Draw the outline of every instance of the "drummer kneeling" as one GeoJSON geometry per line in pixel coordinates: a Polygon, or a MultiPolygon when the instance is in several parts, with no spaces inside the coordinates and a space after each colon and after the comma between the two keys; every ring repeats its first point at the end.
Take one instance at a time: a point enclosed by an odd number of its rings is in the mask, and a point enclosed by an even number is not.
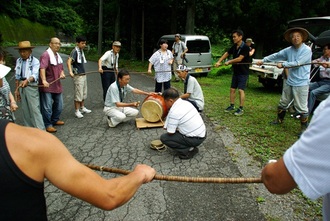
{"type": "Polygon", "coordinates": [[[140,101],[127,103],[123,102],[125,98],[128,93],[132,93],[146,95],[150,95],[155,93],[153,92],[147,92],[134,88],[128,84],[130,80],[130,76],[128,70],[121,70],[117,76],[117,80],[110,85],[107,91],[105,101],[105,105],[103,111],[107,117],[109,127],[116,127],[119,123],[128,121],[135,118],[139,113],[138,109],[135,108],[139,106],[140,101]]]}
{"type": "Polygon", "coordinates": [[[164,129],[167,130],[167,133],[162,134],[160,138],[163,144],[177,151],[180,159],[191,159],[199,151],[197,147],[205,140],[206,136],[206,129],[205,125],[201,116],[196,109],[191,103],[180,98],[179,93],[176,89],[172,88],[165,90],[162,96],[164,97],[165,103],[169,111],[164,124],[164,129]]]}

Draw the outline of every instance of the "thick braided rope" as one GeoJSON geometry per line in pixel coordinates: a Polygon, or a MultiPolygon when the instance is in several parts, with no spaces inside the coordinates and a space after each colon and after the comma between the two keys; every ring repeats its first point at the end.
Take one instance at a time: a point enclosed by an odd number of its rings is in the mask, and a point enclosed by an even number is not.
{"type": "MultiPolygon", "coordinates": [[[[203,183],[234,183],[262,183],[261,178],[226,178],[206,177],[194,177],[176,176],[172,176],[155,174],[154,180],[158,180],[173,181],[182,182],[203,183]]],[[[84,165],[88,167],[91,169],[95,170],[108,172],[121,174],[126,175],[130,173],[132,171],[115,168],[111,168],[100,166],[86,164],[84,165]]]]}

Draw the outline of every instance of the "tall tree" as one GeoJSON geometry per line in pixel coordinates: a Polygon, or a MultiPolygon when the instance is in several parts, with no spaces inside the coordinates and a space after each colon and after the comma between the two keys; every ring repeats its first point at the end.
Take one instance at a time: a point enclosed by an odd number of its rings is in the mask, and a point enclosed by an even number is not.
{"type": "Polygon", "coordinates": [[[187,0],[187,5],[186,3],[187,9],[187,13],[185,30],[186,34],[195,34],[195,18],[196,8],[196,4],[195,0],[187,0]]]}

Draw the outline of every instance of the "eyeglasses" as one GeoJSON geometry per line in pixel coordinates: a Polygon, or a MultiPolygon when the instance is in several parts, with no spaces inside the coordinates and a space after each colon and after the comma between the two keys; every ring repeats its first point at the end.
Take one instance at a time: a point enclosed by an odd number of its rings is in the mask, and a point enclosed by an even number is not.
{"type": "Polygon", "coordinates": [[[61,43],[59,42],[51,42],[51,44],[60,45],[61,47],[61,43]]]}

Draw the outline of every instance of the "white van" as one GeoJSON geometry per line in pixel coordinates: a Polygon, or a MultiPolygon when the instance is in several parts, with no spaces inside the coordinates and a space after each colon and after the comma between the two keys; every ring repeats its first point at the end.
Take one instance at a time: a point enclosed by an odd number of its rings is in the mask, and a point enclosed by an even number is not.
{"type": "MultiPolygon", "coordinates": [[[[189,73],[194,75],[207,76],[208,72],[210,72],[212,64],[211,45],[208,36],[196,35],[189,35],[181,34],[181,40],[187,45],[188,51],[185,56],[186,58],[185,65],[193,69],[189,73]]],[[[168,49],[172,51],[172,47],[175,40],[175,33],[170,35],[164,35],[160,38],[158,42],[162,39],[168,40],[168,49]]]]}

